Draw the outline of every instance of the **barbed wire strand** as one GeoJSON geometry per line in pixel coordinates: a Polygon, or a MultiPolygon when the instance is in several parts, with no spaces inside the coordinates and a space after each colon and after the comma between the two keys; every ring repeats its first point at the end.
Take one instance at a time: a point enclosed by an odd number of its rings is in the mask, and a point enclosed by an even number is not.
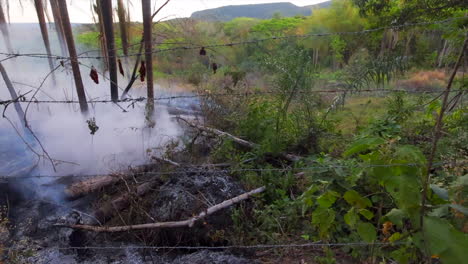
{"type": "MultiPolygon", "coordinates": [[[[64,178],[68,177],[79,178],[88,178],[102,176],[112,176],[119,177],[123,175],[150,175],[154,176],[173,175],[183,173],[218,173],[241,172],[274,172],[303,171],[312,171],[315,169],[349,168],[371,168],[394,167],[424,167],[424,164],[412,163],[401,163],[399,164],[365,164],[343,165],[314,166],[306,167],[300,167],[296,168],[292,167],[288,168],[240,168],[207,170],[208,166],[198,169],[190,169],[190,167],[185,167],[188,169],[183,171],[184,167],[179,167],[183,170],[175,171],[151,172],[152,171],[144,172],[127,172],[123,173],[115,172],[108,172],[108,174],[103,173],[97,174],[88,174],[66,175],[26,175],[8,176],[4,175],[0,176],[0,179],[10,179],[33,178],[64,178]]],[[[457,166],[465,164],[465,162],[441,162],[433,164],[436,167],[447,165],[453,165],[457,166]]]]}
{"type": "MultiPolygon", "coordinates": [[[[303,39],[313,37],[322,37],[340,35],[355,35],[366,34],[389,29],[398,29],[402,28],[429,25],[443,24],[466,18],[462,17],[458,17],[438,21],[426,22],[411,23],[381,27],[359,31],[339,32],[316,33],[280,36],[275,36],[266,38],[243,41],[208,45],[195,45],[183,46],[152,51],[150,54],[153,54],[171,51],[182,50],[190,50],[203,48],[210,48],[229,47],[243,45],[249,45],[272,40],[303,39]]],[[[1,62],[10,59],[18,57],[47,58],[47,59],[51,58],[59,60],[71,59],[71,57],[56,55],[50,55],[42,53],[10,53],[0,52],[0,55],[7,56],[0,61],[1,62]]],[[[126,55],[118,55],[117,58],[123,58],[127,57],[140,56],[148,53],[144,52],[135,53],[126,55]]],[[[77,56],[76,59],[102,59],[106,56],[77,56]]]]}
{"type": "MultiPolygon", "coordinates": [[[[406,242],[395,242],[391,243],[387,242],[375,242],[371,243],[367,242],[360,242],[338,243],[327,243],[319,241],[320,242],[314,242],[299,244],[269,244],[247,245],[239,245],[217,246],[94,246],[72,247],[48,247],[45,249],[68,250],[105,250],[138,249],[152,249],[152,250],[169,249],[201,250],[206,249],[204,250],[248,249],[282,248],[300,248],[307,247],[340,246],[377,246],[400,245],[406,242]]],[[[9,250],[23,250],[23,247],[4,247],[4,249],[9,250]]]]}
{"type": "MultiPolygon", "coordinates": [[[[157,97],[152,100],[159,101],[179,99],[184,99],[205,97],[228,96],[248,96],[272,94],[276,94],[281,93],[276,91],[261,91],[257,92],[226,93],[200,93],[189,95],[185,95],[167,96],[157,97]]],[[[381,92],[385,93],[400,92],[414,94],[428,94],[439,93],[444,92],[439,90],[437,91],[433,90],[427,91],[412,91],[401,89],[373,89],[351,90],[339,89],[337,90],[315,90],[304,92],[299,92],[298,94],[328,93],[342,93],[347,92],[356,93],[376,93],[381,92]]],[[[138,97],[136,98],[130,98],[120,99],[116,101],[108,100],[91,100],[87,103],[127,103],[142,102],[147,100],[149,98],[143,97],[138,97]]],[[[30,103],[63,104],[77,104],[80,102],[77,100],[35,100],[30,103]]],[[[29,101],[24,101],[21,95],[17,99],[7,100],[0,100],[0,105],[4,105],[12,103],[29,103],[29,101]]],[[[467,90],[460,89],[458,90],[452,90],[451,93],[459,92],[463,92],[467,90]]]]}

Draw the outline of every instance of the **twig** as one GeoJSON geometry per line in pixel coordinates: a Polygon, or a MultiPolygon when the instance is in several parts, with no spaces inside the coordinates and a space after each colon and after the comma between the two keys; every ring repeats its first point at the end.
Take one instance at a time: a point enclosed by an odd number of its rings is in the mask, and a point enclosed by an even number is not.
{"type": "Polygon", "coordinates": [[[186,220],[181,221],[169,222],[161,222],[144,224],[123,226],[107,227],[100,227],[88,225],[55,225],[75,229],[86,230],[96,232],[123,232],[127,231],[160,228],[190,227],[192,227],[197,221],[206,217],[220,210],[247,199],[251,196],[263,192],[265,189],[265,187],[261,187],[246,193],[240,195],[211,207],[197,215],[193,217],[186,220]]]}
{"type": "MultiPolygon", "coordinates": [[[[424,238],[424,218],[426,207],[427,198],[430,181],[431,170],[433,166],[438,142],[441,136],[441,131],[443,123],[443,117],[448,105],[447,104],[449,95],[451,90],[452,84],[467,48],[468,44],[468,33],[467,33],[461,50],[457,61],[454,67],[451,75],[448,82],[447,87],[444,93],[441,109],[436,122],[434,129],[434,134],[432,142],[431,151],[429,156],[426,170],[426,174],[423,180],[423,188],[421,201],[420,222],[420,226],[424,238]]],[[[426,244],[426,240],[424,239],[424,240],[426,244]]]]}
{"type": "Polygon", "coordinates": [[[171,1],[169,0],[167,0],[162,6],[151,15],[151,20],[153,20],[156,15],[171,1]]]}
{"type": "Polygon", "coordinates": [[[54,171],[55,173],[56,171],[56,167],[54,162],[48,153],[45,149],[42,143],[39,139],[35,134],[29,124],[27,120],[27,112],[29,108],[31,103],[37,94],[41,89],[48,77],[52,75],[61,66],[59,63],[59,65],[52,69],[46,76],[36,90],[32,96],[26,107],[23,118],[24,122],[24,125],[30,133],[35,139],[37,141],[43,152],[45,157],[49,160],[51,164],[54,171]]]}
{"type": "MultiPolygon", "coordinates": [[[[177,120],[180,120],[188,124],[189,126],[197,129],[204,132],[216,135],[216,136],[221,137],[227,138],[231,140],[237,144],[246,148],[253,149],[254,149],[259,146],[258,145],[249,141],[239,138],[228,133],[223,131],[218,130],[218,129],[206,127],[186,120],[180,117],[176,117],[177,120]]],[[[276,154],[281,158],[287,160],[291,162],[296,162],[302,159],[302,157],[287,153],[281,153],[283,152],[276,154]]]]}

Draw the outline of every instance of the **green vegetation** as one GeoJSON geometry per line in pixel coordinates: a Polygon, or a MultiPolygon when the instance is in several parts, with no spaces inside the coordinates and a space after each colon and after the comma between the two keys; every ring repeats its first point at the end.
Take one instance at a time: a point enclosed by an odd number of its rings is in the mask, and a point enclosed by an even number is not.
{"type": "MultiPolygon", "coordinates": [[[[461,263],[467,258],[468,238],[468,172],[465,164],[468,157],[468,109],[464,95],[467,89],[466,68],[460,68],[453,85],[442,126],[442,137],[435,154],[435,166],[427,168],[436,120],[442,106],[441,96],[435,92],[447,87],[448,74],[454,66],[466,35],[466,18],[443,23],[374,31],[363,34],[338,34],[300,38],[289,38],[258,42],[247,45],[231,45],[209,48],[213,44],[238,42],[278,36],[351,32],[410,22],[432,21],[463,16],[462,1],[428,1],[435,5],[424,5],[422,1],[335,0],[329,8],[317,10],[307,17],[275,17],[270,19],[238,18],[225,22],[182,20],[162,22],[154,26],[154,32],[159,36],[159,50],[174,49],[154,55],[157,76],[161,78],[178,78],[193,85],[200,91],[214,94],[202,101],[207,124],[258,144],[256,149],[249,151],[239,148],[232,141],[224,140],[211,149],[210,161],[238,164],[234,169],[246,169],[240,173],[232,172],[248,188],[266,186],[268,190],[257,199],[234,210],[233,215],[234,228],[224,233],[229,244],[281,243],[316,241],[327,243],[369,243],[360,246],[346,245],[340,248],[324,246],[315,259],[318,263],[335,263],[343,254],[360,263],[421,263],[431,258],[444,263],[461,263]],[[295,163],[279,160],[277,154],[283,152],[296,153],[304,158],[295,163]],[[422,200],[425,178],[428,172],[431,176],[427,202],[422,209],[422,200]],[[198,50],[181,48],[191,45],[206,47],[207,55],[200,55],[198,50]],[[261,95],[235,96],[219,96],[215,94],[238,94],[260,91],[261,95]],[[215,74],[210,68],[213,62],[220,66],[215,74]],[[404,90],[395,93],[387,90],[404,90]]],[[[92,47],[95,33],[83,33],[77,40],[92,47]]]]}

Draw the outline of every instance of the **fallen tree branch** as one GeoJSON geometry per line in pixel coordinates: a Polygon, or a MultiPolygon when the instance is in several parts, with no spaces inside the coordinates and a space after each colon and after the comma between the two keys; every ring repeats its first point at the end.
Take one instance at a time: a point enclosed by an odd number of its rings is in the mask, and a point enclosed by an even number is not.
{"type": "Polygon", "coordinates": [[[116,174],[114,175],[107,175],[97,176],[89,179],[74,183],[67,187],[64,191],[67,199],[71,200],[76,199],[82,196],[99,190],[104,187],[119,181],[122,177],[126,177],[121,175],[116,174]]]}
{"type": "Polygon", "coordinates": [[[93,216],[97,219],[99,223],[104,223],[113,217],[116,213],[125,210],[130,204],[132,196],[138,196],[136,197],[143,196],[151,190],[157,185],[161,182],[156,180],[151,180],[151,181],[144,183],[140,185],[136,188],[135,193],[131,193],[129,192],[122,195],[108,202],[94,211],[93,216]]]}
{"type": "Polygon", "coordinates": [[[164,222],[122,226],[108,227],[104,226],[80,225],[68,225],[58,224],[55,226],[65,227],[96,232],[120,232],[138,230],[160,228],[190,227],[192,227],[197,221],[206,217],[220,210],[247,199],[251,196],[263,192],[265,189],[265,187],[260,187],[249,192],[245,193],[223,202],[210,207],[196,216],[182,221],[164,222]]]}
{"type": "Polygon", "coordinates": [[[108,175],[104,175],[98,176],[88,179],[82,181],[76,182],[67,187],[64,191],[66,198],[70,200],[73,200],[90,193],[95,192],[105,187],[117,182],[123,178],[129,178],[134,174],[138,174],[149,170],[152,165],[145,165],[141,166],[129,171],[134,173],[127,172],[108,175]]]}
{"type": "Polygon", "coordinates": [[[169,159],[164,158],[160,157],[152,156],[151,159],[164,163],[166,163],[175,167],[181,167],[182,165],[176,162],[169,159]]]}
{"type": "MultiPolygon", "coordinates": [[[[187,120],[180,117],[176,117],[177,120],[179,120],[183,121],[189,125],[189,126],[197,129],[204,132],[216,135],[219,137],[222,137],[227,138],[239,145],[246,148],[251,149],[258,147],[258,144],[239,138],[233,135],[223,131],[213,128],[203,126],[187,120]]],[[[285,153],[282,152],[277,154],[277,156],[285,160],[291,161],[292,162],[296,162],[302,159],[302,157],[293,154],[285,153]]]]}

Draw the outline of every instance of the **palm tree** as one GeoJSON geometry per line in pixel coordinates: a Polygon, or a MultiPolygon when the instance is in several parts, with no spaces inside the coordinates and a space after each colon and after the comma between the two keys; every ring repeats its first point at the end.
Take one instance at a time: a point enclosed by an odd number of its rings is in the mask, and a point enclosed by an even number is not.
{"type": "Polygon", "coordinates": [[[67,4],[65,0],[58,1],[62,23],[63,28],[65,37],[67,44],[70,57],[70,61],[71,63],[78,97],[81,111],[83,113],[87,113],[88,107],[86,99],[86,95],[84,89],[78,61],[77,56],[72,30],[68,13],[67,4]]]}

